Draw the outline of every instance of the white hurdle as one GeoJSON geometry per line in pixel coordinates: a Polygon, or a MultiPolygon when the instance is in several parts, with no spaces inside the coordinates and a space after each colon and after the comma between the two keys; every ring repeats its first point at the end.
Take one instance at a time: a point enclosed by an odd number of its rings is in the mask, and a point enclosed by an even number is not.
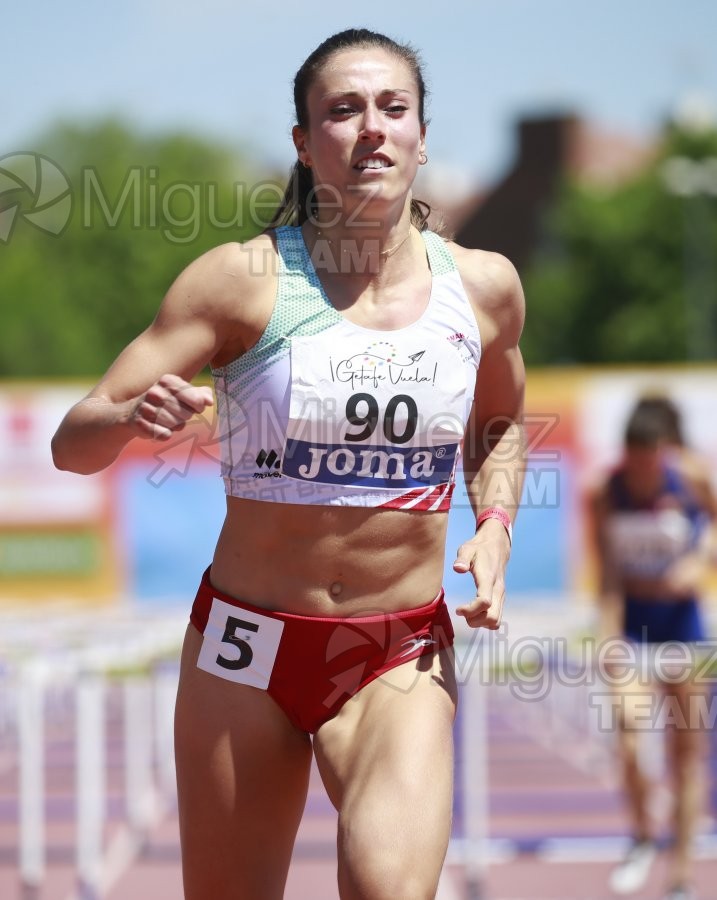
{"type": "Polygon", "coordinates": [[[105,746],[105,687],[103,677],[96,673],[82,673],[76,687],[77,712],[76,747],[77,842],[76,847],[76,860],[79,896],[83,900],[97,900],[101,894],[103,858],[103,829],[106,807],[105,746]]]}
{"type": "Polygon", "coordinates": [[[19,794],[20,816],[19,862],[22,890],[25,897],[34,897],[41,887],[45,870],[45,784],[44,721],[45,669],[35,661],[24,664],[19,674],[18,704],[19,708],[19,753],[20,777],[19,794]]]}
{"type": "Polygon", "coordinates": [[[125,797],[127,818],[130,828],[140,838],[149,826],[155,814],[155,796],[153,782],[153,739],[152,694],[149,679],[142,675],[133,675],[126,678],[123,687],[124,711],[125,797]]]}
{"type": "Polygon", "coordinates": [[[185,610],[154,617],[130,608],[102,612],[92,619],[72,612],[56,616],[45,644],[37,645],[33,615],[8,617],[0,631],[0,657],[5,658],[0,672],[0,736],[3,740],[1,763],[11,772],[17,771],[17,863],[21,896],[26,900],[37,900],[45,888],[55,846],[49,842],[56,835],[73,835],[70,809],[74,809],[74,840],[71,836],[75,873],[71,900],[100,900],[128,867],[163,814],[173,806],[176,796],[173,738],[173,718],[178,676],[178,657],[186,622],[185,610]],[[107,743],[120,751],[124,778],[118,789],[125,803],[119,819],[109,819],[107,743]],[[48,792],[57,784],[62,786],[56,807],[64,827],[47,828],[48,792]],[[68,744],[75,777],[68,783],[63,770],[68,744]]]}
{"type": "Polygon", "coordinates": [[[160,664],[154,676],[154,716],[155,752],[157,763],[160,795],[165,801],[176,794],[176,772],[174,752],[174,716],[179,674],[177,668],[170,667],[165,664],[160,664]]]}
{"type": "Polygon", "coordinates": [[[481,633],[479,642],[473,639],[468,647],[458,645],[457,652],[467,654],[459,669],[464,678],[461,691],[460,706],[462,718],[462,737],[460,749],[462,760],[462,780],[459,787],[462,793],[464,808],[464,836],[461,855],[466,875],[467,898],[477,900],[483,895],[485,878],[489,860],[489,804],[487,725],[487,692],[490,686],[491,663],[488,645],[492,636],[488,633],[481,633]]]}

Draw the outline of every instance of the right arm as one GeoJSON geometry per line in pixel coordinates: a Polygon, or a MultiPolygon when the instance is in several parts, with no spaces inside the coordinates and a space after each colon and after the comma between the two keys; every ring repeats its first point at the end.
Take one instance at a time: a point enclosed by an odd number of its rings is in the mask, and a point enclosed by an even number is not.
{"type": "Polygon", "coordinates": [[[129,441],[136,437],[166,440],[183,428],[188,420],[214,402],[210,387],[194,387],[188,382],[212,360],[219,365],[237,356],[256,341],[268,320],[274,284],[269,276],[257,277],[251,263],[251,254],[271,252],[270,238],[263,236],[246,245],[228,244],[212,249],[189,265],[171,286],[150,326],[124,349],[98,384],[67,413],[52,440],[53,461],[58,468],[84,474],[98,472],[112,463],[129,441]]]}

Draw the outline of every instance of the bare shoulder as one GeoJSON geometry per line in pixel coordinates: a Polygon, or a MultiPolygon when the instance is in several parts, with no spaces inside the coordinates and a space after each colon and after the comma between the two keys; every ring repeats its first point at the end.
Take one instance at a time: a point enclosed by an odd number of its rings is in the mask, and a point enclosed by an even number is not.
{"type": "Polygon", "coordinates": [[[522,330],[525,316],[525,300],[519,276],[513,264],[504,256],[498,253],[476,249],[465,248],[453,242],[449,242],[448,246],[456,262],[463,284],[480,323],[502,334],[508,339],[516,342],[522,330]]]}
{"type": "Polygon", "coordinates": [[[273,290],[276,252],[272,238],[267,234],[263,234],[245,243],[231,242],[210,249],[187,266],[176,279],[166,296],[163,307],[166,314],[192,315],[216,321],[251,316],[251,311],[257,300],[273,290]]]}
{"type": "Polygon", "coordinates": [[[611,498],[610,485],[611,475],[604,474],[592,479],[585,489],[584,494],[587,507],[592,513],[598,516],[607,512],[611,505],[611,498]]]}
{"type": "Polygon", "coordinates": [[[673,462],[696,501],[709,515],[713,519],[717,519],[717,499],[713,486],[711,469],[708,462],[699,454],[687,448],[683,448],[675,455],[673,462]]]}

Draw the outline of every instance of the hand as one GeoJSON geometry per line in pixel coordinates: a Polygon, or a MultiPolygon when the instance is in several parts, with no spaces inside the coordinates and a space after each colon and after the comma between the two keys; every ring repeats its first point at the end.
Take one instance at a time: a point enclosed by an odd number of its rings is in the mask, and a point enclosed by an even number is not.
{"type": "Polygon", "coordinates": [[[503,525],[496,520],[489,520],[484,521],[475,537],[460,546],[453,567],[454,571],[461,573],[472,572],[476,588],[476,597],[471,603],[458,607],[456,613],[465,617],[469,627],[484,627],[491,630],[496,630],[500,627],[505,593],[504,573],[510,554],[510,541],[503,525]]]}
{"type": "Polygon", "coordinates": [[[692,597],[698,590],[707,571],[707,562],[699,553],[692,553],[672,563],[664,575],[665,594],[678,600],[692,597]]]}
{"type": "Polygon", "coordinates": [[[139,432],[139,436],[159,440],[166,440],[185,427],[187,421],[214,403],[212,390],[208,387],[196,387],[176,375],[165,374],[140,397],[131,414],[130,420],[139,432]]]}

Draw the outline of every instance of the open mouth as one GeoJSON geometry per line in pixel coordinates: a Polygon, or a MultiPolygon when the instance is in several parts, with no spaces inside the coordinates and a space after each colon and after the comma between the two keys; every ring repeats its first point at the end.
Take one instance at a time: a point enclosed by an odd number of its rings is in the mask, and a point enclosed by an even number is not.
{"type": "Polygon", "coordinates": [[[376,170],[388,168],[392,167],[393,165],[387,158],[368,158],[359,161],[353,168],[357,170],[363,170],[367,169],[376,170]]]}

